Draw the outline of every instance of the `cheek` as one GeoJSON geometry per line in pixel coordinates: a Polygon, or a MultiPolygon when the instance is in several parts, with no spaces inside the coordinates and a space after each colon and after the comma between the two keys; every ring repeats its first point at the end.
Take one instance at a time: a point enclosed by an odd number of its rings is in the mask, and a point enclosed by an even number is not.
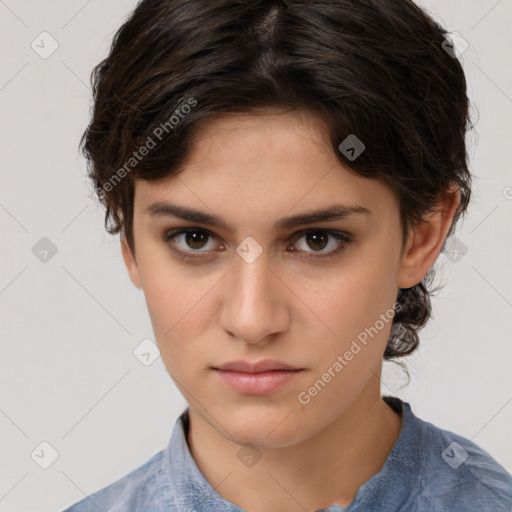
{"type": "Polygon", "coordinates": [[[197,344],[211,319],[212,313],[208,311],[209,297],[208,293],[215,284],[216,279],[194,279],[181,267],[174,265],[168,261],[164,264],[159,265],[156,261],[147,264],[144,276],[144,293],[156,341],[163,361],[168,370],[172,373],[177,369],[183,367],[183,360],[191,361],[184,366],[190,368],[201,358],[196,356],[201,352],[197,344]]]}
{"type": "Polygon", "coordinates": [[[308,409],[324,415],[328,409],[332,419],[350,405],[370,380],[375,379],[380,367],[392,324],[393,314],[393,287],[385,273],[376,270],[370,271],[364,266],[364,270],[351,269],[349,276],[339,276],[337,280],[331,280],[328,289],[323,288],[323,294],[316,304],[320,312],[319,316],[330,329],[323,329],[327,336],[319,336],[316,345],[322,348],[309,354],[313,373],[303,382],[300,390],[309,402],[308,409]]]}
{"type": "Polygon", "coordinates": [[[396,288],[393,279],[393,269],[381,256],[376,258],[373,254],[362,255],[352,264],[347,266],[345,270],[337,272],[317,286],[317,290],[309,297],[317,297],[312,308],[328,329],[323,329],[326,334],[322,342],[325,349],[317,356],[324,366],[329,362],[333,363],[338,355],[346,354],[351,360],[349,367],[377,368],[388,340],[394,314],[392,309],[396,296],[396,288]]]}

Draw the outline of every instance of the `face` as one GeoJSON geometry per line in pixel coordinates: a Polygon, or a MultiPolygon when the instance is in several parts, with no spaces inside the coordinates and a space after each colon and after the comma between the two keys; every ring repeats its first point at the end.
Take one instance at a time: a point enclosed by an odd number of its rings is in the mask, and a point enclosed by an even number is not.
{"type": "Polygon", "coordinates": [[[262,447],[282,447],[300,443],[334,422],[376,380],[391,327],[392,310],[400,284],[401,258],[401,233],[398,201],[391,189],[375,179],[366,179],[345,168],[328,147],[319,121],[307,114],[234,115],[216,118],[198,132],[181,173],[155,182],[136,182],[134,206],[135,258],[123,245],[123,253],[133,283],[143,289],[157,342],[165,366],[191,407],[210,427],[239,444],[252,443],[262,447]],[[277,360],[302,371],[283,374],[279,386],[266,388],[262,378],[249,389],[232,386],[216,368],[236,360],[255,362],[265,359],[277,360]],[[185,219],[169,215],[171,208],[164,204],[197,210],[224,221],[224,225],[209,223],[206,218],[185,219]],[[282,220],[336,207],[346,214],[286,223],[282,220]],[[186,228],[189,233],[172,233],[186,228]]]}

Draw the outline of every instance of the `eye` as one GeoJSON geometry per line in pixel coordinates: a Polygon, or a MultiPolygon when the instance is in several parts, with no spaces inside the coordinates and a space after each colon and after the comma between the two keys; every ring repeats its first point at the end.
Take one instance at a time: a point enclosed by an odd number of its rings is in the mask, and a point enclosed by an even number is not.
{"type": "Polygon", "coordinates": [[[304,252],[311,255],[305,257],[309,259],[327,257],[334,257],[349,244],[353,242],[352,236],[347,233],[329,230],[319,229],[310,229],[300,233],[297,239],[299,241],[304,239],[304,243],[299,244],[299,250],[292,249],[290,252],[304,252]],[[331,246],[331,250],[324,251],[325,248],[331,246]],[[304,250],[304,248],[312,248],[313,251],[304,250]]]}
{"type": "Polygon", "coordinates": [[[180,253],[191,252],[208,252],[199,250],[204,249],[212,238],[212,234],[205,230],[197,228],[182,228],[165,233],[163,238],[163,242],[177,246],[179,249],[172,249],[180,253]],[[181,242],[181,249],[179,246],[181,242]]]}
{"type": "MultiPolygon", "coordinates": [[[[309,259],[327,257],[333,257],[342,250],[349,244],[353,242],[352,236],[347,233],[323,229],[309,229],[294,235],[292,238],[296,243],[304,238],[304,242],[298,244],[299,249],[292,249],[287,252],[305,253],[310,255],[304,258],[309,259]],[[329,246],[331,250],[323,250],[329,246]],[[307,251],[308,247],[314,250],[307,251]]],[[[215,248],[215,244],[207,245],[213,240],[214,235],[208,231],[200,228],[181,228],[164,233],[162,237],[162,241],[181,257],[186,259],[188,258],[192,259],[198,257],[202,253],[207,253],[215,248]],[[195,255],[192,253],[200,253],[195,255]]]]}

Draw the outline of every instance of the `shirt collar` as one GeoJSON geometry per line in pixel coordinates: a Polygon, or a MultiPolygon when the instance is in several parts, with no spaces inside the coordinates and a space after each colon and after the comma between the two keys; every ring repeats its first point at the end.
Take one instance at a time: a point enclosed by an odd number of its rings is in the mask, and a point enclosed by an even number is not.
{"type": "MultiPolygon", "coordinates": [[[[361,486],[351,504],[345,509],[337,505],[333,505],[325,509],[320,509],[316,512],[335,512],[345,510],[352,512],[361,512],[369,510],[398,510],[411,494],[418,480],[418,465],[422,422],[413,413],[409,404],[396,397],[384,396],[383,400],[402,416],[402,423],[399,435],[382,468],[361,486]]],[[[188,407],[178,418],[173,429],[170,440],[164,454],[164,469],[176,506],[185,510],[229,512],[246,512],[241,508],[226,500],[216,492],[200,471],[190,452],[186,438],[189,422],[188,407]]]]}

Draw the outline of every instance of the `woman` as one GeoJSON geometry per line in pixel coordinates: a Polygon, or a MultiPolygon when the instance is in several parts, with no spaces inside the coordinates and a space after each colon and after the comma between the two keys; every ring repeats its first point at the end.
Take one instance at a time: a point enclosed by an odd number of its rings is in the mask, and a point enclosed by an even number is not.
{"type": "Polygon", "coordinates": [[[94,69],[94,114],[82,140],[96,194],[106,209],[105,225],[111,234],[121,233],[122,252],[132,283],[144,292],[160,354],[169,373],[189,404],[175,424],[168,447],[126,476],[66,510],[71,511],[287,511],[511,511],[512,478],[491,456],[471,441],[415,417],[410,405],[395,397],[381,396],[380,379],[383,360],[396,360],[413,352],[430,314],[429,289],[434,262],[469,202],[471,187],[465,142],[469,114],[465,77],[450,37],[426,14],[409,0],[265,1],[143,0],[116,34],[108,57],[94,69]]]}

